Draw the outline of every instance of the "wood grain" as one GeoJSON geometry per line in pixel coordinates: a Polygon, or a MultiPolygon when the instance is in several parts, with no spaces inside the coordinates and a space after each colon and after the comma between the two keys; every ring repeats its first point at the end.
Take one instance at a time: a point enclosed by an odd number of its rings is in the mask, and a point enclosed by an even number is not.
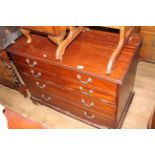
{"type": "Polygon", "coordinates": [[[141,34],[143,38],[143,43],[140,53],[140,59],[143,60],[155,63],[155,51],[154,53],[155,49],[155,26],[142,26],[141,29],[141,34]]]}
{"type": "Polygon", "coordinates": [[[67,49],[62,61],[55,60],[55,53],[56,45],[48,41],[44,36],[32,35],[33,41],[31,44],[26,44],[22,36],[14,45],[12,45],[7,50],[11,55],[19,71],[31,94],[32,99],[57,110],[86,122],[94,126],[102,128],[104,126],[111,128],[117,128],[121,126],[131,101],[131,97],[133,93],[133,89],[137,58],[138,53],[141,42],[141,37],[136,33],[131,40],[127,44],[123,50],[116,63],[115,67],[110,75],[106,75],[106,67],[109,59],[114,49],[116,48],[119,37],[119,35],[117,34],[105,32],[100,32],[95,30],[91,30],[86,32],[82,32],[67,49]],[[81,70],[78,66],[82,66],[81,70]]]}

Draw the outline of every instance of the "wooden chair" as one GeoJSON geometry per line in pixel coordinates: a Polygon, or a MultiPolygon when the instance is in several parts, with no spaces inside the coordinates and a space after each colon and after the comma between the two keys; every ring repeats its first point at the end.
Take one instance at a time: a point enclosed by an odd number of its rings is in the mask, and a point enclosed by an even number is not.
{"type": "Polygon", "coordinates": [[[106,70],[106,74],[110,74],[111,73],[116,61],[117,61],[117,60],[123,49],[129,40],[131,36],[132,38],[133,33],[137,31],[135,30],[139,30],[136,27],[132,26],[133,27],[121,26],[107,26],[108,28],[119,29],[120,33],[119,41],[117,46],[113,53],[112,54],[108,62],[106,70]]]}
{"type": "Polygon", "coordinates": [[[31,43],[32,40],[30,34],[31,31],[36,31],[41,32],[47,34],[48,38],[57,45],[58,45],[58,47],[56,51],[56,56],[55,56],[57,60],[62,60],[62,56],[64,55],[65,50],[70,43],[74,40],[83,29],[83,27],[81,26],[78,27],[74,26],[22,26],[21,29],[21,31],[23,34],[27,39],[27,43],[31,43]],[[66,38],[66,31],[69,30],[69,33],[66,38]]]}

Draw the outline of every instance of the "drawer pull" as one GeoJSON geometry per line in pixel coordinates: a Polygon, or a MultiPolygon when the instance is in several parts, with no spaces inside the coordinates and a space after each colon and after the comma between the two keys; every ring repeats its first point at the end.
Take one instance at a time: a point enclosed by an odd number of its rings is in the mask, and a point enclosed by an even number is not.
{"type": "Polygon", "coordinates": [[[46,95],[42,94],[42,98],[46,101],[50,101],[51,99],[51,97],[49,96],[45,97],[45,96],[46,95]]]}
{"type": "Polygon", "coordinates": [[[88,95],[91,95],[93,92],[93,90],[89,90],[88,92],[84,92],[83,89],[83,87],[81,86],[78,88],[80,89],[82,94],[90,96],[88,95]]]}
{"type": "Polygon", "coordinates": [[[37,65],[37,61],[32,61],[31,63],[30,59],[26,58],[26,60],[27,64],[31,67],[33,67],[37,65]]]}
{"type": "Polygon", "coordinates": [[[42,89],[46,87],[46,85],[44,84],[41,85],[39,82],[36,82],[36,85],[40,88],[42,89]]]}
{"type": "Polygon", "coordinates": [[[77,77],[77,78],[80,82],[84,84],[88,84],[88,83],[92,82],[92,78],[89,77],[87,81],[83,81],[81,77],[82,76],[78,74],[77,77]]]}
{"type": "Polygon", "coordinates": [[[86,107],[90,107],[94,106],[94,102],[89,103],[91,104],[86,104],[86,101],[83,99],[81,99],[82,104],[86,106],[86,107]]]}
{"type": "Polygon", "coordinates": [[[84,116],[89,119],[94,119],[95,117],[95,115],[94,114],[90,115],[86,114],[88,113],[84,111],[84,116]]]}
{"type": "Polygon", "coordinates": [[[31,72],[32,76],[36,78],[41,76],[41,73],[40,72],[36,72],[35,74],[34,70],[29,71],[31,72]]]}

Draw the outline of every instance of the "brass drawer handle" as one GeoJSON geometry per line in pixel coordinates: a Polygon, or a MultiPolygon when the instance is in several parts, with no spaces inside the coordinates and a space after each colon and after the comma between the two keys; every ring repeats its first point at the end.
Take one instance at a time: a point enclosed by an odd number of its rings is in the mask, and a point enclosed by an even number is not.
{"type": "Polygon", "coordinates": [[[42,89],[46,87],[46,85],[44,84],[41,85],[39,82],[35,82],[38,87],[42,89]]]}
{"type": "Polygon", "coordinates": [[[41,73],[40,72],[36,72],[35,74],[34,70],[29,71],[31,72],[32,76],[36,78],[41,76],[41,73]]]}
{"type": "Polygon", "coordinates": [[[95,117],[95,115],[94,114],[90,115],[86,114],[88,113],[84,111],[84,116],[89,119],[94,119],[95,117]]]}
{"type": "Polygon", "coordinates": [[[94,106],[94,102],[89,103],[91,104],[86,104],[86,101],[83,99],[81,99],[82,104],[86,106],[86,107],[90,107],[94,106]]]}
{"type": "Polygon", "coordinates": [[[30,59],[26,58],[26,60],[27,64],[31,67],[33,67],[37,65],[37,61],[32,61],[31,63],[30,59]]]}
{"type": "Polygon", "coordinates": [[[45,94],[42,94],[42,98],[46,101],[50,101],[51,99],[51,97],[49,96],[45,97],[45,94]]]}
{"type": "Polygon", "coordinates": [[[83,81],[81,77],[82,76],[78,74],[77,77],[77,78],[80,82],[84,84],[88,84],[88,83],[92,82],[92,78],[90,76],[87,81],[83,81]]]}
{"type": "Polygon", "coordinates": [[[93,92],[94,91],[90,89],[88,92],[84,92],[83,89],[83,87],[81,86],[78,88],[80,89],[82,94],[90,96],[88,95],[91,95],[93,92]]]}

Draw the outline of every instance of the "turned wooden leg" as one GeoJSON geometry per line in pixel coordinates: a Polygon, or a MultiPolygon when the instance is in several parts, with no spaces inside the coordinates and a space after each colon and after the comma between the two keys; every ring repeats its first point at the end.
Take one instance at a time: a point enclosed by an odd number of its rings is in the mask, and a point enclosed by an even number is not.
{"type": "Polygon", "coordinates": [[[26,37],[27,40],[26,41],[27,43],[31,43],[32,39],[31,41],[30,30],[25,29],[21,29],[22,34],[26,37]]]}
{"type": "Polygon", "coordinates": [[[62,44],[61,43],[64,39],[66,35],[66,31],[65,31],[63,32],[62,32],[60,36],[58,36],[48,35],[48,38],[53,42],[58,45],[62,44]]]}
{"type": "Polygon", "coordinates": [[[74,27],[70,28],[70,31],[68,37],[63,41],[62,42],[58,47],[56,51],[56,59],[58,60],[62,60],[62,56],[64,55],[65,50],[70,43],[75,39],[84,28],[83,27],[79,27],[75,28],[76,27],[72,28],[74,27]]]}

